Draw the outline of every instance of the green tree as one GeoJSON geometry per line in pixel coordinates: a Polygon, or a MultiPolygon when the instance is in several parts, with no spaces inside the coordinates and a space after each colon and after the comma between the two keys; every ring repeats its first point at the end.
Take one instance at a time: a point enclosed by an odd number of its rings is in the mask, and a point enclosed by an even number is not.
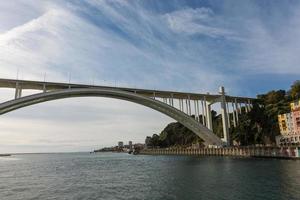
{"type": "Polygon", "coordinates": [[[300,98],[300,80],[296,80],[298,81],[295,81],[291,87],[290,92],[290,94],[293,100],[300,98]]]}
{"type": "Polygon", "coordinates": [[[160,145],[159,135],[157,134],[153,134],[153,135],[150,141],[150,146],[155,147],[161,146],[160,145]]]}
{"type": "Polygon", "coordinates": [[[259,104],[255,103],[251,111],[242,115],[240,115],[240,122],[236,128],[232,131],[232,139],[238,141],[242,145],[250,145],[259,144],[274,143],[275,141],[275,137],[279,132],[279,128],[277,122],[278,121],[274,122],[273,118],[269,117],[267,113],[265,107],[259,105],[259,104]]]}

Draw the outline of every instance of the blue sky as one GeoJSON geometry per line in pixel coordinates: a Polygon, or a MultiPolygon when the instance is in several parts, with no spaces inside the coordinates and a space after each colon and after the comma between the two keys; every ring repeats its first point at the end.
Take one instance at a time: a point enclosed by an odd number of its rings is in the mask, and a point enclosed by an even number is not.
{"type": "MultiPolygon", "coordinates": [[[[0,70],[2,78],[15,78],[18,70],[19,78],[39,80],[43,80],[45,73],[47,81],[68,81],[70,76],[72,82],[101,84],[182,91],[203,92],[217,92],[219,86],[223,84],[231,95],[252,96],[273,89],[287,89],[300,73],[299,60],[300,36],[300,2],[275,0],[239,1],[228,0],[220,1],[195,1],[191,0],[169,1],[154,0],[142,1],[101,0],[59,1],[13,0],[0,2],[0,70]]],[[[7,139],[1,146],[12,151],[32,151],[51,150],[54,146],[62,151],[83,150],[99,145],[112,145],[118,140],[126,140],[142,141],[144,137],[160,131],[171,119],[160,114],[130,103],[104,99],[73,99],[48,103],[20,110],[1,117],[0,123],[5,127],[0,136],[7,139]],[[121,127],[111,126],[116,117],[120,115],[121,127]],[[99,113],[84,113],[87,104],[99,113]],[[91,123],[93,119],[104,119],[104,124],[91,123]],[[22,143],[24,132],[31,132],[26,137],[28,141],[22,143]],[[70,132],[74,133],[74,141],[68,140],[70,132]],[[78,120],[78,126],[71,124],[72,120],[78,120]],[[17,122],[21,125],[17,127],[10,127],[17,122]],[[106,132],[107,136],[103,133],[95,135],[94,132],[106,132]],[[53,132],[59,132],[58,136],[53,136],[53,132]],[[38,122],[40,129],[33,126],[38,122]],[[129,133],[121,134],[124,129],[129,133]],[[88,138],[85,143],[81,138],[88,138]],[[61,106],[67,110],[62,112],[61,106]],[[47,150],[42,146],[48,145],[47,150]],[[74,116],[67,115],[74,112],[74,116]]],[[[3,90],[1,96],[2,101],[10,99],[13,95],[13,91],[3,90]]]]}

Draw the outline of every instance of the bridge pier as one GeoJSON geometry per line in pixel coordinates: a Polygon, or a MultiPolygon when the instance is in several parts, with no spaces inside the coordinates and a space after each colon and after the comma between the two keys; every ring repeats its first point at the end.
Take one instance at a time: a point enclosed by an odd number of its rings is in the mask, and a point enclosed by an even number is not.
{"type": "Polygon", "coordinates": [[[206,101],[205,100],[206,108],[206,115],[207,123],[206,121],[207,125],[207,128],[211,130],[213,130],[212,123],[211,107],[210,103],[206,101]]]}
{"type": "Polygon", "coordinates": [[[190,99],[190,95],[188,95],[188,107],[189,111],[188,109],[188,115],[191,116],[191,106],[190,99]]]}
{"type": "Polygon", "coordinates": [[[181,106],[181,99],[178,99],[179,110],[182,111],[181,106]]]}
{"type": "Polygon", "coordinates": [[[44,82],[43,87],[43,92],[45,93],[47,91],[46,88],[46,84],[44,82]]]}
{"type": "Polygon", "coordinates": [[[194,100],[194,117],[196,121],[198,121],[197,118],[197,113],[196,100],[194,100]]]}
{"type": "Polygon", "coordinates": [[[225,113],[227,113],[227,117],[229,129],[231,126],[230,113],[229,105],[227,101],[226,103],[226,108],[227,112],[225,113]]]}
{"type": "Polygon", "coordinates": [[[19,83],[17,82],[16,81],[15,94],[15,99],[17,99],[21,97],[22,95],[22,89],[19,83]]]}
{"type": "Polygon", "coordinates": [[[248,110],[251,111],[252,107],[252,105],[250,99],[248,99],[248,110]]]}
{"type": "Polygon", "coordinates": [[[225,90],[223,86],[218,89],[220,90],[219,92],[221,95],[221,113],[222,117],[223,131],[224,142],[225,142],[228,147],[230,144],[229,129],[228,122],[228,118],[226,104],[225,90]]]}
{"type": "Polygon", "coordinates": [[[199,106],[199,102],[197,99],[196,103],[197,111],[197,115],[198,121],[200,124],[200,113],[199,106]]]}
{"type": "Polygon", "coordinates": [[[206,125],[206,113],[205,109],[204,104],[205,97],[204,96],[204,100],[201,100],[202,114],[202,122],[205,127],[206,125]]]}
{"type": "Polygon", "coordinates": [[[189,100],[185,99],[186,109],[186,114],[188,114],[189,116],[188,109],[188,101],[189,100]]]}
{"type": "Polygon", "coordinates": [[[242,107],[241,103],[237,104],[239,105],[239,114],[242,114],[242,107]]]}
{"type": "Polygon", "coordinates": [[[247,102],[244,103],[245,111],[247,114],[249,112],[247,102]]]}
{"type": "Polygon", "coordinates": [[[236,97],[234,101],[236,102],[234,102],[235,106],[235,110],[236,120],[236,125],[238,125],[239,121],[239,110],[237,102],[237,101],[236,97]]]}
{"type": "Polygon", "coordinates": [[[234,105],[236,105],[232,102],[231,101],[232,105],[232,109],[233,119],[233,127],[236,127],[237,126],[236,113],[234,105]]]}

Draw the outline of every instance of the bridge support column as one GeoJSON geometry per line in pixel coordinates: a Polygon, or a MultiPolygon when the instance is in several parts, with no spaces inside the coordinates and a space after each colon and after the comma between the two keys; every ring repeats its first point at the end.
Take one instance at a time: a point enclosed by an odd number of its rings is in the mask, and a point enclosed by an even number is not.
{"type": "Polygon", "coordinates": [[[189,115],[188,109],[189,111],[188,106],[188,101],[189,100],[185,99],[186,107],[186,114],[188,114],[189,115]]]}
{"type": "Polygon", "coordinates": [[[212,123],[211,107],[211,105],[209,104],[210,103],[206,101],[205,104],[206,102],[206,120],[207,128],[211,130],[213,130],[212,123]]]}
{"type": "Polygon", "coordinates": [[[194,117],[196,121],[198,121],[197,118],[198,118],[197,115],[197,111],[196,100],[194,100],[194,117]]]}
{"type": "Polygon", "coordinates": [[[231,123],[230,114],[229,104],[230,103],[226,102],[227,116],[229,129],[231,127],[231,123]]]}
{"type": "Polygon", "coordinates": [[[206,125],[206,98],[204,97],[205,98],[201,101],[202,113],[202,122],[205,127],[206,125]]]}
{"type": "Polygon", "coordinates": [[[168,104],[167,103],[167,98],[163,98],[164,103],[168,104]]]}
{"type": "Polygon", "coordinates": [[[43,84],[43,91],[45,94],[46,90],[46,84],[43,84]]]}
{"type": "Polygon", "coordinates": [[[188,95],[188,108],[189,108],[188,112],[191,117],[191,106],[190,99],[190,95],[188,95]]]}
{"type": "Polygon", "coordinates": [[[247,102],[245,102],[244,105],[246,113],[250,112],[249,111],[247,102]]]}
{"type": "Polygon", "coordinates": [[[220,91],[219,91],[221,95],[221,111],[222,119],[223,129],[224,141],[228,147],[230,145],[229,130],[228,121],[227,117],[228,118],[227,112],[226,105],[225,90],[223,86],[219,88],[220,91]]]}
{"type": "Polygon", "coordinates": [[[236,111],[235,108],[233,101],[232,103],[232,107],[233,121],[233,127],[236,127],[237,125],[236,111]]]}
{"type": "Polygon", "coordinates": [[[200,115],[199,102],[200,101],[196,100],[197,113],[197,117],[199,124],[200,122],[200,115]]]}
{"type": "Polygon", "coordinates": [[[17,99],[21,97],[22,95],[22,89],[18,82],[16,83],[15,94],[15,99],[17,99]]]}
{"type": "Polygon", "coordinates": [[[239,110],[237,100],[235,97],[235,106],[236,120],[236,125],[238,125],[239,119],[239,110]]]}
{"type": "Polygon", "coordinates": [[[18,91],[18,98],[21,98],[22,94],[22,88],[20,87],[18,91]]]}
{"type": "Polygon", "coordinates": [[[181,106],[181,99],[178,99],[179,110],[182,111],[181,106]]]}
{"type": "Polygon", "coordinates": [[[251,111],[252,107],[252,105],[250,99],[248,99],[248,110],[251,111]]]}

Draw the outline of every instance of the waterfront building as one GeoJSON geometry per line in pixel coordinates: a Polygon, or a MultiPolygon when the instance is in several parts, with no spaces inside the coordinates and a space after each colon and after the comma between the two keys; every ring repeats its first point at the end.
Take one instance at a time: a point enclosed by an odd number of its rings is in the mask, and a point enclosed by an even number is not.
{"type": "Polygon", "coordinates": [[[145,144],[140,143],[136,143],[135,145],[134,143],[134,148],[137,149],[144,149],[145,145],[145,144]]]}
{"type": "Polygon", "coordinates": [[[280,131],[281,135],[285,135],[284,136],[288,135],[292,135],[294,133],[293,120],[292,113],[288,113],[284,114],[278,115],[278,119],[280,131]]]}
{"type": "Polygon", "coordinates": [[[300,135],[300,99],[298,100],[297,100],[293,102],[291,102],[290,107],[291,105],[291,110],[293,125],[293,130],[295,135],[300,135]]]}
{"type": "Polygon", "coordinates": [[[130,141],[128,142],[129,150],[132,150],[133,149],[133,145],[132,141],[130,141]]]}
{"type": "Polygon", "coordinates": [[[299,133],[300,135],[300,110],[296,110],[292,112],[292,116],[293,124],[294,134],[298,135],[299,133]]]}
{"type": "Polygon", "coordinates": [[[123,148],[124,147],[124,143],[121,141],[119,141],[118,144],[118,148],[123,148]]]}
{"type": "Polygon", "coordinates": [[[276,137],[276,141],[277,145],[282,146],[286,146],[295,145],[299,146],[300,144],[300,99],[290,103],[291,112],[289,113],[282,114],[278,115],[278,121],[281,135],[280,135],[276,137]]]}
{"type": "Polygon", "coordinates": [[[295,101],[294,101],[290,103],[291,111],[294,112],[292,111],[297,111],[298,110],[299,112],[300,108],[300,99],[295,101]]]}
{"type": "Polygon", "coordinates": [[[150,148],[151,147],[151,143],[150,145],[151,141],[151,137],[149,136],[147,136],[145,140],[145,148],[150,148]]]}

